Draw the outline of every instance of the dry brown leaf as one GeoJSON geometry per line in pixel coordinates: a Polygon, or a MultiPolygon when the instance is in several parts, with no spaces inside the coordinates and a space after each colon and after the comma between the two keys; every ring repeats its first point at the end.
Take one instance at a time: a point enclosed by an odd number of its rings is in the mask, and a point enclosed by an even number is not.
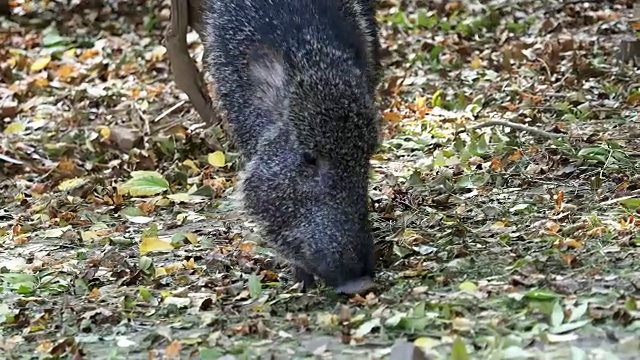
{"type": "Polygon", "coordinates": [[[384,114],[384,119],[389,122],[398,122],[402,120],[402,118],[401,114],[391,111],[386,111],[384,114]]]}
{"type": "Polygon", "coordinates": [[[564,195],[563,191],[559,191],[556,196],[555,201],[555,210],[557,211],[561,211],[563,206],[564,195]]]}
{"type": "Polygon", "coordinates": [[[514,161],[515,161],[521,158],[522,156],[522,152],[520,150],[516,150],[514,153],[509,156],[509,160],[514,161]]]}
{"type": "Polygon", "coordinates": [[[180,356],[181,344],[176,340],[175,340],[169,344],[165,349],[165,356],[169,358],[175,358],[180,356]]]}

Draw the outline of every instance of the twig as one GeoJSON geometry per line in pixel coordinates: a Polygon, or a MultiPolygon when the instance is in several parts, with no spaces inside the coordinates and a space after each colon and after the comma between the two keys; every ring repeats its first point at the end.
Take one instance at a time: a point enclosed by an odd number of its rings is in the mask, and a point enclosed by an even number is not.
{"type": "Polygon", "coordinates": [[[561,134],[552,133],[525,125],[502,120],[491,120],[469,128],[471,130],[476,130],[487,127],[496,126],[501,126],[508,127],[513,129],[530,133],[541,137],[552,138],[562,138],[567,135],[561,134]]]}
{"type": "Polygon", "coordinates": [[[170,113],[184,104],[185,102],[183,99],[176,104],[159,115],[153,120],[154,123],[157,122],[166,116],[170,113]]]}

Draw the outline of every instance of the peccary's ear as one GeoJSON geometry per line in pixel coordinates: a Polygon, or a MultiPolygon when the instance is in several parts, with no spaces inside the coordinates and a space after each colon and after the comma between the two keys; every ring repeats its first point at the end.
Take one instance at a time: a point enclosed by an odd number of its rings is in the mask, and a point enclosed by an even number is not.
{"type": "Polygon", "coordinates": [[[284,62],[281,54],[270,47],[266,45],[258,45],[250,52],[248,60],[250,80],[253,86],[255,93],[256,99],[261,106],[266,106],[268,110],[274,111],[283,110],[286,105],[285,80],[284,62]]]}

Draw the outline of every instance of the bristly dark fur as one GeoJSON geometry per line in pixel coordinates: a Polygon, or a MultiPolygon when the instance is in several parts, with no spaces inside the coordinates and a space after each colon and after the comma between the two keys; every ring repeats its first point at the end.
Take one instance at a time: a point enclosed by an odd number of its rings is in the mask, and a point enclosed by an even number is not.
{"type": "Polygon", "coordinates": [[[205,6],[205,66],[213,77],[220,108],[225,112],[233,138],[247,161],[241,180],[245,209],[263,225],[265,238],[293,264],[297,280],[302,280],[311,285],[314,274],[336,288],[360,279],[374,277],[374,245],[368,220],[367,201],[369,161],[378,144],[379,113],[375,101],[375,91],[380,75],[378,35],[372,0],[209,0],[205,6]]]}

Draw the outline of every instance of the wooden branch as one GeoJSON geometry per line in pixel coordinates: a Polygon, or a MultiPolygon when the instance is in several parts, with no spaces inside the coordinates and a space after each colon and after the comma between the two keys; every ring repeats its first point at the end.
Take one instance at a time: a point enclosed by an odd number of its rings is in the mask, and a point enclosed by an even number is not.
{"type": "MultiPolygon", "coordinates": [[[[520,131],[527,132],[540,137],[549,138],[563,138],[567,136],[564,134],[560,134],[552,133],[529,126],[525,125],[502,120],[491,120],[469,128],[469,130],[476,130],[487,127],[498,126],[502,126],[511,128],[520,131]]],[[[459,133],[464,132],[464,130],[459,132],[459,133]]]]}

